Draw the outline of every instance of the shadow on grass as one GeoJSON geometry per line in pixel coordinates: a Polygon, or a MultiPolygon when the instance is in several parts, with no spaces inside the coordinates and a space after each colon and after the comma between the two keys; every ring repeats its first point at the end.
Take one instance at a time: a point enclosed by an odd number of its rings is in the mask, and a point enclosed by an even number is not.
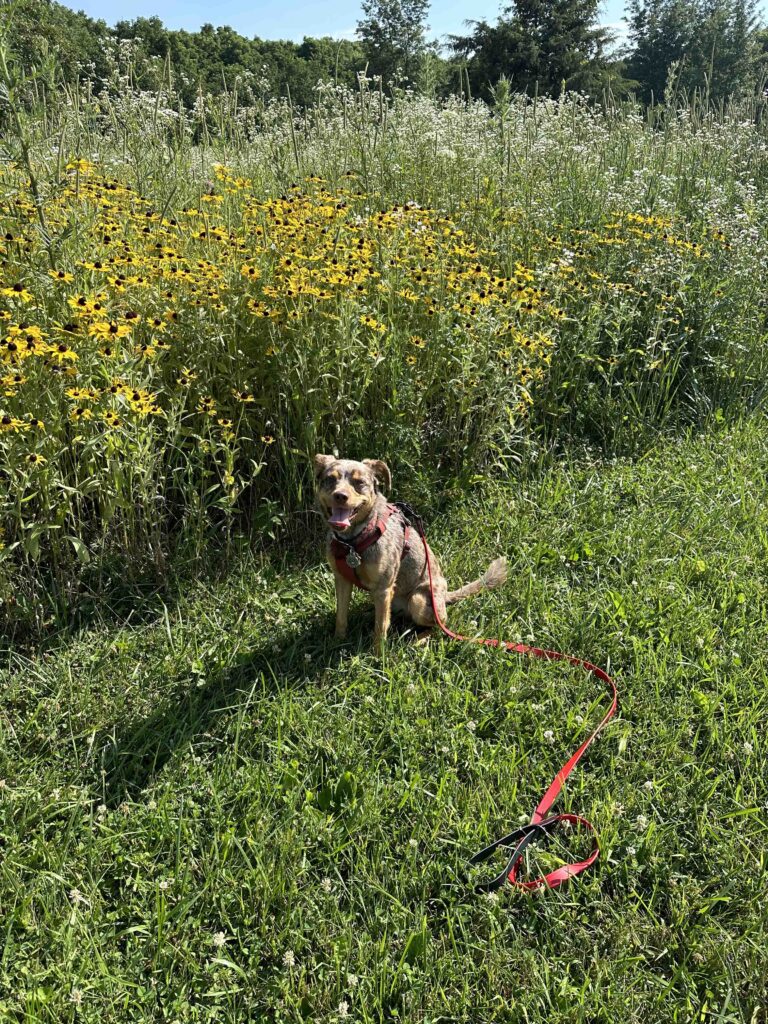
{"type": "MultiPolygon", "coordinates": [[[[191,585],[201,584],[212,585],[225,581],[231,573],[245,571],[257,561],[261,565],[272,560],[264,547],[241,536],[236,544],[208,544],[203,555],[179,544],[157,564],[146,558],[131,560],[120,555],[108,555],[74,567],[67,579],[55,578],[49,569],[42,568],[37,574],[28,574],[23,587],[17,588],[11,601],[5,601],[0,588],[0,653],[16,649],[32,657],[61,646],[77,635],[95,628],[131,628],[152,623],[177,605],[191,585]]],[[[282,550],[275,564],[278,573],[287,554],[282,550]]]]}
{"type": "Polygon", "coordinates": [[[204,664],[198,673],[174,680],[164,703],[149,717],[128,723],[102,738],[102,768],[104,772],[104,799],[108,806],[114,807],[127,798],[134,798],[151,783],[177,751],[188,745],[203,734],[220,728],[227,718],[237,714],[249,701],[255,690],[260,697],[303,683],[339,666],[352,651],[364,653],[370,651],[373,608],[352,621],[348,638],[341,643],[333,638],[333,614],[316,615],[303,625],[242,653],[234,664],[208,671],[204,664]]]}

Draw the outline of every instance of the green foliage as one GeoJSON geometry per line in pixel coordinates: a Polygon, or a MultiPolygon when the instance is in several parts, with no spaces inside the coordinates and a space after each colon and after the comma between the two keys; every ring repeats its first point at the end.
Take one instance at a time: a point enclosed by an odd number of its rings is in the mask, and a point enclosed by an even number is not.
{"type": "Polygon", "coordinates": [[[237,89],[245,101],[267,95],[285,95],[290,91],[293,102],[301,106],[311,106],[316,100],[316,87],[319,81],[332,79],[351,87],[355,82],[356,74],[366,63],[360,44],[350,40],[318,39],[306,38],[300,43],[245,38],[230,28],[205,25],[196,33],[167,30],[156,18],[117,22],[115,29],[116,40],[137,41],[132,54],[139,82],[149,88],[158,86],[158,74],[162,75],[162,63],[168,56],[174,79],[174,84],[186,106],[192,107],[199,93],[215,95],[237,89]]]}
{"type": "Polygon", "coordinates": [[[239,89],[241,97],[250,100],[267,95],[285,95],[289,89],[295,105],[310,106],[316,101],[317,82],[330,79],[354,87],[357,73],[364,68],[366,58],[359,43],[349,40],[305,38],[301,43],[246,38],[230,28],[204,25],[198,32],[168,30],[158,16],[117,22],[114,29],[50,0],[2,0],[0,7],[8,27],[9,41],[21,66],[28,70],[39,67],[50,55],[55,55],[58,77],[69,83],[88,78],[98,92],[110,87],[120,89],[114,74],[130,74],[131,84],[146,89],[161,88],[170,71],[172,84],[185,106],[192,107],[200,93],[215,95],[239,89]]]}
{"type": "Polygon", "coordinates": [[[452,43],[456,52],[464,56],[473,94],[487,96],[490,87],[504,75],[516,91],[535,92],[556,96],[564,89],[573,89],[599,96],[610,72],[611,61],[605,53],[611,38],[609,31],[598,26],[600,7],[598,0],[516,0],[511,6],[504,8],[496,24],[491,25],[484,21],[474,22],[473,33],[464,37],[453,37],[452,43]]]}
{"type": "Polygon", "coordinates": [[[755,0],[629,0],[629,45],[627,59],[627,72],[639,85],[639,92],[644,101],[662,100],[668,87],[690,93],[697,90],[713,101],[722,101],[732,94],[753,90],[760,82],[759,56],[760,50],[755,0]]]}
{"type": "Polygon", "coordinates": [[[358,22],[358,31],[369,66],[369,73],[380,76],[388,84],[394,81],[413,84],[418,74],[427,48],[425,38],[425,20],[429,7],[429,0],[362,0],[361,6],[364,17],[358,22]]]}
{"type": "Polygon", "coordinates": [[[52,0],[0,0],[0,26],[4,26],[4,33],[21,63],[27,68],[40,66],[52,53],[63,76],[69,81],[88,76],[98,79],[106,73],[104,46],[110,36],[110,31],[103,20],[94,20],[82,12],[75,12],[52,0]]]}

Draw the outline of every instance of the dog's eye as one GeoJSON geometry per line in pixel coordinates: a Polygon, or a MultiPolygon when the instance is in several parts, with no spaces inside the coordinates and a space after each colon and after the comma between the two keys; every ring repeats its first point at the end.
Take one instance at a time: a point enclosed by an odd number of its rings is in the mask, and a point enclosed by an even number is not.
{"type": "Polygon", "coordinates": [[[366,488],[366,484],[364,480],[356,479],[352,481],[355,488],[358,492],[363,492],[366,488]]]}

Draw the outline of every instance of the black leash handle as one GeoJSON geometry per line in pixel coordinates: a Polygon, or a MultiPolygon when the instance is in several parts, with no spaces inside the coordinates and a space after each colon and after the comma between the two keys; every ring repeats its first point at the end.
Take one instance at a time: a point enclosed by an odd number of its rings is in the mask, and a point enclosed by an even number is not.
{"type": "Polygon", "coordinates": [[[505,866],[498,875],[475,884],[475,892],[480,893],[495,891],[503,886],[515,866],[518,862],[529,845],[536,840],[547,836],[559,820],[559,816],[554,816],[541,822],[527,824],[496,840],[471,857],[468,863],[472,865],[482,863],[490,858],[499,847],[510,847],[514,844],[514,850],[505,866]]]}

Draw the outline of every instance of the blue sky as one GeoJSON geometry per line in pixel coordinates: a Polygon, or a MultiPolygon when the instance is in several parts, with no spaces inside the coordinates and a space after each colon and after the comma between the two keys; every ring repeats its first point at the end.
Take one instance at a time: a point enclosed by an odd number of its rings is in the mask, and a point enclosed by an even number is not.
{"type": "MultiPolygon", "coordinates": [[[[168,28],[195,30],[207,22],[217,25],[228,25],[246,36],[300,40],[306,35],[315,36],[353,37],[360,14],[360,4],[354,0],[285,0],[281,3],[258,0],[221,0],[214,4],[200,0],[82,0],[63,0],[67,5],[84,11],[92,17],[102,18],[110,25],[121,19],[158,15],[168,28]]],[[[448,33],[460,33],[467,19],[495,21],[501,6],[499,0],[433,0],[429,17],[430,37],[439,37],[448,33]]],[[[607,0],[603,5],[603,23],[619,23],[623,14],[623,0],[607,0]]]]}
{"type": "MultiPolygon", "coordinates": [[[[111,25],[119,20],[158,14],[168,28],[195,30],[207,22],[217,25],[228,25],[244,35],[264,38],[301,40],[305,35],[353,38],[360,15],[359,0],[284,0],[280,3],[257,0],[219,0],[214,4],[206,0],[115,0],[64,0],[67,5],[81,9],[93,17],[101,18],[111,25]]],[[[433,0],[429,20],[431,38],[462,32],[466,19],[495,21],[501,6],[499,0],[433,0]]],[[[624,0],[603,0],[601,22],[621,32],[624,9],[624,0]]],[[[764,12],[768,9],[768,0],[762,0],[761,7],[764,12]]]]}

